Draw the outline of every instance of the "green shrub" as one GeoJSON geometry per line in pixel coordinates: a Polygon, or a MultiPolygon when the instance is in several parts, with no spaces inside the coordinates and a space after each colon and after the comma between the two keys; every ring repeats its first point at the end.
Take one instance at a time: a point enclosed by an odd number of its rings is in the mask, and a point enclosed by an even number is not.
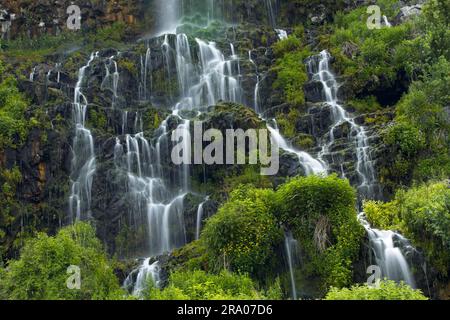
{"type": "Polygon", "coordinates": [[[330,286],[344,286],[350,283],[352,276],[351,264],[358,252],[361,239],[364,233],[363,229],[357,220],[355,191],[349,184],[347,180],[343,180],[334,175],[327,177],[312,176],[295,178],[280,187],[276,194],[278,206],[278,216],[281,222],[287,226],[293,233],[294,237],[299,241],[305,256],[302,261],[306,261],[304,271],[311,277],[317,276],[320,289],[323,293],[330,286]]]}
{"type": "Polygon", "coordinates": [[[368,220],[372,225],[384,230],[400,230],[402,228],[398,213],[398,204],[395,200],[390,202],[386,203],[379,201],[368,201],[364,203],[364,211],[368,220]]]}
{"type": "Polygon", "coordinates": [[[20,146],[25,140],[28,132],[29,126],[25,117],[25,111],[27,107],[27,102],[23,96],[18,90],[16,80],[12,77],[7,77],[0,82],[0,149],[6,146],[11,147],[20,146]]]}
{"type": "Polygon", "coordinates": [[[117,299],[123,297],[123,293],[115,276],[112,269],[109,265],[102,248],[101,244],[95,235],[95,231],[89,224],[83,222],[61,229],[54,238],[42,233],[35,238],[26,241],[19,260],[11,260],[3,276],[0,280],[0,288],[4,299],[33,299],[37,300],[82,299],[117,299]],[[72,265],[79,266],[81,275],[81,288],[72,290],[67,288],[67,281],[71,274],[67,274],[67,268],[72,265]]]}
{"type": "Polygon", "coordinates": [[[403,222],[404,226],[403,231],[404,235],[412,240],[413,244],[424,250],[426,258],[430,261],[434,268],[445,277],[449,277],[450,253],[450,189],[447,182],[432,183],[412,188],[406,191],[399,191],[396,196],[396,200],[398,204],[400,218],[403,222]]]}
{"type": "Polygon", "coordinates": [[[303,89],[304,85],[308,79],[304,60],[311,55],[310,50],[303,44],[305,43],[303,29],[300,28],[286,39],[277,42],[272,46],[276,57],[276,61],[273,70],[276,74],[276,79],[273,85],[273,89],[281,91],[286,102],[290,104],[294,107],[299,107],[305,104],[305,99],[303,89]]]}
{"type": "Polygon", "coordinates": [[[359,285],[355,285],[350,288],[344,288],[340,289],[336,288],[332,288],[327,294],[325,300],[428,300],[422,293],[420,290],[415,290],[403,283],[398,284],[393,281],[381,281],[379,288],[370,287],[366,284],[359,285]]]}
{"type": "Polygon", "coordinates": [[[233,274],[224,270],[219,274],[208,274],[203,271],[198,270],[191,272],[175,272],[171,274],[168,287],[162,290],[151,287],[148,293],[147,299],[156,300],[251,300],[274,299],[281,299],[281,290],[277,282],[267,293],[263,292],[258,292],[254,284],[250,278],[246,276],[233,274]]]}
{"type": "Polygon", "coordinates": [[[410,124],[401,122],[389,127],[384,134],[384,141],[387,146],[390,146],[398,150],[401,154],[407,158],[411,158],[418,154],[425,146],[425,140],[423,135],[421,131],[416,127],[410,124]]]}
{"type": "Polygon", "coordinates": [[[274,192],[267,189],[255,189],[249,186],[241,186],[231,193],[230,199],[219,209],[218,213],[208,220],[201,237],[205,242],[206,247],[216,266],[229,267],[232,271],[248,273],[252,275],[263,275],[272,270],[275,257],[274,246],[280,241],[281,232],[272,213],[274,202],[274,192]]]}

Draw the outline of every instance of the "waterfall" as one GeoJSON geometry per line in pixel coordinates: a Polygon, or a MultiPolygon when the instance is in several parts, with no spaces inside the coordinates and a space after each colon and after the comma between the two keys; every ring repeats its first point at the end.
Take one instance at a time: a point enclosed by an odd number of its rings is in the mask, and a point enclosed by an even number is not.
{"type": "Polygon", "coordinates": [[[403,248],[410,247],[409,242],[401,235],[389,230],[381,230],[373,229],[364,217],[364,214],[360,214],[358,218],[361,222],[366,230],[369,237],[370,245],[374,255],[377,264],[382,270],[382,276],[398,282],[403,281],[414,289],[415,287],[415,282],[410,270],[407,262],[400,248],[395,246],[394,239],[403,248]]]}
{"type": "Polygon", "coordinates": [[[297,240],[295,240],[290,232],[286,232],[285,235],[285,247],[290,278],[292,294],[292,299],[297,300],[298,296],[297,297],[297,292],[295,278],[294,267],[295,263],[294,259],[295,257],[295,253],[298,249],[298,245],[297,240]]]}
{"type": "Polygon", "coordinates": [[[73,111],[73,121],[75,128],[75,133],[72,146],[72,151],[73,155],[71,165],[71,194],[69,198],[69,220],[72,222],[78,220],[90,218],[91,197],[91,193],[93,178],[96,169],[96,165],[94,147],[94,141],[91,132],[85,126],[87,106],[88,102],[82,91],[85,80],[85,73],[94,59],[99,55],[92,53],[89,60],[86,65],[79,69],[78,80],[76,84],[74,92],[73,111]]]}
{"type": "Polygon", "coordinates": [[[197,211],[196,224],[196,239],[197,241],[200,237],[200,234],[202,226],[203,217],[204,211],[204,206],[209,199],[207,196],[203,202],[199,204],[197,211]]]}
{"type": "Polygon", "coordinates": [[[280,40],[284,40],[288,38],[288,35],[286,30],[280,29],[275,29],[275,30],[277,33],[278,37],[280,40]]]}
{"type": "Polygon", "coordinates": [[[331,108],[333,122],[329,131],[328,138],[321,142],[321,150],[318,156],[321,161],[326,162],[326,156],[332,156],[331,148],[335,142],[335,129],[346,122],[350,125],[351,131],[349,135],[354,142],[356,153],[356,170],[359,179],[358,192],[361,199],[373,199],[378,197],[378,185],[373,164],[370,153],[370,147],[367,134],[364,127],[356,124],[354,119],[350,116],[338,102],[338,94],[339,86],[334,75],[329,68],[330,54],[326,51],[322,51],[319,55],[311,57],[307,63],[307,68],[312,81],[317,81],[321,83],[326,104],[331,108]]]}
{"type": "Polygon", "coordinates": [[[147,289],[149,279],[151,279],[155,287],[159,289],[161,280],[160,277],[160,267],[159,262],[150,263],[151,258],[147,258],[140,267],[129,275],[125,279],[123,287],[131,291],[133,295],[137,297],[141,296],[144,290],[147,289]],[[136,279],[133,279],[136,273],[137,273],[136,279]]]}
{"type": "Polygon", "coordinates": [[[387,16],[383,15],[383,21],[386,27],[392,27],[391,23],[389,22],[387,16]]]}
{"type": "Polygon", "coordinates": [[[272,3],[275,1],[273,0],[264,0],[266,7],[268,15],[268,20],[270,24],[273,28],[275,28],[277,24],[277,19],[274,6],[277,4],[272,3]]]}
{"type": "MultiPolygon", "coordinates": [[[[167,127],[168,119],[162,121],[154,144],[147,140],[142,132],[126,134],[125,151],[119,136],[115,149],[115,164],[125,172],[128,178],[127,185],[132,215],[137,222],[143,216],[147,217],[148,248],[145,253],[151,258],[157,257],[185,244],[186,240],[183,212],[183,204],[186,193],[190,191],[190,166],[186,164],[176,167],[175,182],[178,192],[170,191],[167,185],[168,181],[163,177],[162,162],[166,155],[161,152],[167,145],[169,131],[167,127]]],[[[163,24],[165,32],[161,49],[168,82],[174,79],[178,82],[178,92],[171,92],[172,98],[178,100],[173,104],[171,117],[179,118],[176,139],[181,139],[185,150],[190,150],[190,134],[191,120],[183,118],[183,111],[203,108],[216,104],[219,100],[235,102],[242,102],[242,89],[240,83],[240,74],[239,57],[235,54],[234,47],[230,44],[231,56],[227,57],[217,48],[215,42],[207,42],[197,38],[191,45],[187,35],[182,33],[175,34],[179,18],[179,12],[167,14],[167,23],[163,24]],[[197,46],[196,57],[191,50],[193,46],[197,46]]],[[[127,281],[134,281],[133,293],[139,295],[145,286],[149,272],[154,279],[159,269],[149,264],[150,259],[146,259],[141,267],[132,272],[138,274],[135,280],[129,277],[127,281]]],[[[151,72],[151,56],[148,48],[145,59],[141,58],[141,90],[143,98],[147,98],[146,90],[147,72],[151,72]]],[[[195,236],[199,237],[204,202],[198,207],[197,232],[195,236]]],[[[160,5],[176,10],[180,9],[172,0],[160,5]]],[[[127,129],[127,111],[123,111],[123,134],[127,129]]],[[[191,157],[190,152],[182,156],[191,157]]]]}
{"type": "MultiPolygon", "coordinates": [[[[334,135],[336,128],[344,123],[349,123],[351,130],[349,136],[355,148],[356,158],[357,164],[356,169],[359,179],[357,188],[359,197],[359,207],[364,199],[374,199],[379,197],[378,185],[373,164],[370,153],[370,146],[368,137],[365,128],[355,123],[355,121],[344,109],[338,102],[338,94],[339,86],[329,66],[331,55],[326,51],[322,51],[319,55],[311,57],[306,64],[312,81],[317,81],[321,83],[326,104],[331,108],[333,120],[327,139],[322,140],[321,150],[318,158],[325,162],[325,157],[330,155],[332,147],[335,142],[334,135]]],[[[402,280],[413,286],[414,282],[410,273],[406,260],[399,247],[395,246],[393,238],[405,239],[392,231],[383,231],[372,229],[366,220],[361,218],[364,214],[360,214],[359,219],[367,231],[370,241],[370,245],[374,253],[377,264],[382,270],[383,275],[389,279],[398,281],[402,280]]]]}
{"type": "Polygon", "coordinates": [[[300,151],[293,148],[280,133],[277,124],[275,120],[272,120],[273,124],[274,125],[267,123],[267,127],[272,137],[276,142],[281,149],[289,153],[295,154],[298,158],[299,162],[305,170],[306,175],[317,174],[323,174],[327,171],[325,166],[319,161],[315,159],[309,154],[303,151],[300,151]]]}
{"type": "Polygon", "coordinates": [[[145,101],[149,99],[148,90],[149,90],[149,88],[151,93],[153,83],[152,76],[151,52],[150,48],[147,48],[146,52],[145,57],[141,56],[140,63],[140,81],[138,90],[139,96],[140,101],[145,101]],[[150,75],[150,84],[148,84],[148,79],[150,75]]]}

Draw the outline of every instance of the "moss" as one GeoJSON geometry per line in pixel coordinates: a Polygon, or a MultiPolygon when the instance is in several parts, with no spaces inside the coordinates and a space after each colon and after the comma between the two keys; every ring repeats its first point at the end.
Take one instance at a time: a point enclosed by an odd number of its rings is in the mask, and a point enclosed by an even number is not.
{"type": "Polygon", "coordinates": [[[121,69],[127,70],[129,73],[134,75],[138,74],[137,68],[135,64],[132,60],[126,58],[122,58],[116,63],[118,63],[118,67],[121,69]]]}
{"type": "Polygon", "coordinates": [[[359,113],[372,113],[378,111],[382,109],[381,105],[377,101],[375,96],[369,96],[362,99],[353,99],[349,101],[347,103],[349,107],[353,108],[359,113]]]}

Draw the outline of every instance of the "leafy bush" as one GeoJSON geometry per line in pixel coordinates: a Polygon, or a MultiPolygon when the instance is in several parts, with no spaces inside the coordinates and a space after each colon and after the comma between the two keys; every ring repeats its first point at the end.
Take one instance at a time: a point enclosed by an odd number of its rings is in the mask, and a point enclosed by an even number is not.
{"type": "Polygon", "coordinates": [[[340,289],[336,288],[332,288],[327,294],[325,300],[428,300],[422,293],[420,290],[415,290],[403,283],[398,284],[393,281],[381,281],[379,289],[370,287],[366,284],[359,285],[355,285],[350,288],[344,288],[340,289]]]}
{"type": "Polygon", "coordinates": [[[10,236],[11,230],[11,226],[15,220],[15,211],[18,205],[16,198],[17,186],[22,180],[22,175],[18,167],[14,167],[10,170],[6,169],[0,170],[0,204],[1,208],[0,213],[0,261],[1,261],[6,252],[10,249],[12,245],[10,236]]]}
{"type": "Polygon", "coordinates": [[[398,149],[401,154],[407,158],[411,158],[424,148],[425,142],[423,135],[420,130],[416,127],[410,124],[406,123],[398,123],[393,126],[390,126],[387,130],[384,136],[384,141],[388,146],[392,146],[398,149]]]}
{"type": "Polygon", "coordinates": [[[28,124],[25,118],[25,110],[27,106],[27,102],[23,96],[19,91],[17,87],[16,80],[12,77],[7,77],[0,82],[0,148],[7,146],[10,147],[15,147],[16,145],[20,145],[24,142],[28,132],[28,124]]]}
{"type": "Polygon", "coordinates": [[[171,274],[168,287],[162,290],[151,288],[148,292],[147,299],[156,300],[251,300],[274,299],[281,299],[281,290],[278,282],[267,292],[258,292],[254,284],[250,278],[246,276],[233,274],[224,270],[219,274],[209,274],[203,271],[198,270],[191,272],[175,272],[171,274]]]}
{"type": "Polygon", "coordinates": [[[301,245],[305,255],[304,261],[308,261],[305,267],[305,272],[312,276],[316,276],[320,278],[319,284],[323,292],[330,286],[343,286],[349,284],[352,277],[351,263],[358,252],[361,239],[364,233],[363,229],[357,220],[357,215],[355,207],[356,199],[355,191],[349,184],[347,180],[343,180],[334,175],[327,177],[312,176],[295,178],[280,187],[277,192],[278,214],[279,220],[290,229],[301,245]]]}
{"type": "Polygon", "coordinates": [[[399,230],[402,228],[398,213],[398,204],[396,200],[386,203],[379,201],[368,201],[364,203],[364,211],[368,220],[373,225],[383,230],[399,230]]]}
{"type": "Polygon", "coordinates": [[[449,138],[450,124],[446,111],[450,99],[447,87],[450,80],[450,62],[441,57],[436,64],[426,68],[425,73],[420,81],[414,82],[407,93],[398,104],[396,110],[396,124],[384,132],[384,140],[395,160],[394,166],[389,164],[383,169],[385,184],[391,184],[395,188],[400,184],[409,185],[413,178],[420,183],[432,179],[439,179],[450,176],[449,138]],[[398,170],[399,164],[403,164],[404,172],[398,170]]]}
{"type": "Polygon", "coordinates": [[[110,299],[123,297],[123,293],[119,286],[118,281],[109,265],[102,248],[101,244],[95,235],[95,231],[89,224],[83,223],[78,224],[61,229],[56,236],[52,237],[42,233],[35,238],[27,240],[21,252],[20,259],[10,261],[0,280],[0,294],[3,299],[27,299],[48,300],[71,299],[110,299]],[[67,272],[68,267],[72,265],[79,266],[81,274],[81,290],[72,290],[67,288],[67,281],[70,276],[67,272]]]}
{"type": "Polygon", "coordinates": [[[303,87],[308,79],[304,61],[311,53],[304,45],[304,36],[302,28],[287,38],[276,43],[272,46],[277,59],[273,70],[276,74],[276,79],[273,85],[274,89],[283,91],[284,100],[294,107],[302,106],[305,102],[303,87]]]}
{"type": "Polygon", "coordinates": [[[450,190],[447,182],[426,184],[406,191],[401,191],[397,193],[396,198],[399,208],[399,215],[404,224],[403,233],[410,238],[415,245],[423,249],[427,258],[436,269],[444,276],[449,276],[450,254],[450,190]]]}
{"type": "Polygon", "coordinates": [[[275,260],[274,246],[280,241],[281,232],[272,213],[274,202],[274,192],[267,189],[258,189],[248,186],[241,186],[231,193],[230,199],[219,210],[217,214],[208,220],[202,234],[202,238],[216,266],[229,267],[232,271],[248,273],[255,275],[261,275],[271,270],[275,260]]]}

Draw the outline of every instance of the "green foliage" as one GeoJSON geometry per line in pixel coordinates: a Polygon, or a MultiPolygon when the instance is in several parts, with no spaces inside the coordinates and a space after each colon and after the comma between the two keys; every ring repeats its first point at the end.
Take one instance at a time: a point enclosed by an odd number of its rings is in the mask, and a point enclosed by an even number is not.
{"type": "Polygon", "coordinates": [[[386,132],[384,136],[384,141],[387,145],[395,148],[403,156],[408,159],[416,155],[424,148],[425,142],[422,132],[416,127],[408,123],[398,123],[394,125],[389,127],[386,132]]]}
{"type": "Polygon", "coordinates": [[[396,201],[392,201],[387,203],[384,203],[380,201],[368,201],[364,203],[364,211],[368,220],[372,225],[384,230],[401,230],[401,222],[398,215],[398,205],[396,201]]]}
{"type": "Polygon", "coordinates": [[[296,124],[300,116],[300,112],[297,108],[292,108],[287,115],[282,114],[278,114],[276,118],[278,124],[280,128],[283,133],[283,135],[289,138],[294,138],[296,134],[296,124]]]}
{"type": "Polygon", "coordinates": [[[327,294],[325,300],[428,300],[422,293],[420,290],[415,290],[403,283],[398,284],[393,281],[381,281],[379,288],[374,288],[370,287],[366,284],[359,285],[355,285],[350,288],[344,288],[340,289],[336,288],[332,288],[327,294]]]}
{"type": "Polygon", "coordinates": [[[330,286],[344,286],[350,283],[352,276],[351,264],[358,252],[361,238],[364,232],[357,220],[357,214],[355,208],[356,199],[355,192],[346,180],[339,179],[335,174],[328,177],[311,176],[295,178],[280,187],[276,194],[278,207],[277,213],[280,221],[288,227],[302,246],[307,262],[304,270],[310,277],[317,276],[320,288],[322,292],[330,286]]]}
{"type": "Polygon", "coordinates": [[[393,166],[389,165],[383,172],[386,184],[391,185],[395,188],[399,184],[409,184],[411,179],[421,182],[436,179],[446,178],[450,175],[449,137],[450,129],[450,122],[446,113],[446,109],[450,101],[447,87],[450,80],[450,62],[441,56],[437,63],[426,69],[422,79],[413,83],[410,88],[408,93],[402,98],[397,107],[396,124],[385,131],[383,135],[385,144],[390,148],[390,152],[396,160],[393,166]],[[404,178],[409,176],[409,180],[404,178]]]}
{"type": "Polygon", "coordinates": [[[348,102],[348,106],[354,108],[357,112],[362,113],[368,113],[375,112],[382,109],[381,105],[377,101],[375,96],[369,96],[362,99],[354,99],[348,102]]]}
{"type": "Polygon", "coordinates": [[[175,272],[170,275],[169,286],[162,290],[151,287],[148,293],[147,299],[156,300],[251,300],[274,299],[281,299],[281,290],[277,282],[267,293],[257,291],[253,282],[249,277],[242,275],[238,275],[225,271],[218,274],[209,274],[202,271],[199,270],[191,272],[175,272]]]}
{"type": "MultiPolygon", "coordinates": [[[[402,90],[410,79],[415,80],[431,66],[437,63],[443,57],[449,60],[450,34],[448,24],[448,5],[446,1],[434,0],[428,2],[424,5],[423,14],[416,18],[395,26],[371,30],[366,25],[368,15],[364,6],[349,12],[338,12],[335,16],[335,23],[331,26],[332,32],[326,29],[322,38],[322,45],[328,47],[336,59],[335,68],[348,79],[347,85],[357,96],[375,95],[386,104],[393,104],[395,96],[387,98],[379,93],[389,90],[402,90]],[[409,78],[405,79],[404,75],[405,71],[409,78]]],[[[396,1],[386,0],[376,3],[389,18],[395,17],[398,7],[396,1]]]]}
{"type": "Polygon", "coordinates": [[[118,281],[109,265],[99,241],[96,237],[94,228],[85,223],[76,223],[78,224],[61,229],[56,236],[52,237],[42,233],[35,238],[27,240],[22,250],[20,260],[10,260],[7,269],[3,271],[3,275],[0,279],[0,294],[3,299],[27,299],[48,300],[71,299],[114,299],[123,297],[123,293],[119,286],[118,281]],[[72,265],[79,266],[81,274],[81,290],[69,290],[66,284],[71,274],[67,274],[67,268],[72,265]]]}
{"type": "Polygon", "coordinates": [[[233,271],[248,273],[255,275],[263,275],[273,269],[275,255],[274,246],[281,240],[281,232],[272,213],[275,195],[273,191],[266,189],[258,189],[248,186],[241,186],[231,193],[230,199],[219,209],[218,213],[208,220],[202,233],[202,237],[215,266],[229,268],[233,271]]]}
{"type": "Polygon", "coordinates": [[[443,275],[448,277],[450,261],[450,190],[448,186],[448,182],[432,183],[413,188],[407,191],[399,191],[396,196],[399,208],[399,215],[404,224],[403,233],[412,240],[415,245],[424,249],[427,258],[436,269],[443,275]]]}
{"type": "Polygon", "coordinates": [[[25,111],[27,107],[27,102],[23,96],[18,90],[16,80],[11,76],[2,79],[0,83],[0,148],[6,147],[15,147],[22,144],[25,140],[28,132],[29,126],[25,117],[25,111]]]}
{"type": "Polygon", "coordinates": [[[304,60],[310,55],[310,51],[304,46],[303,32],[300,30],[287,38],[274,44],[273,47],[274,52],[277,59],[273,71],[276,73],[277,77],[273,85],[274,90],[282,90],[285,101],[295,107],[303,106],[305,102],[303,87],[308,79],[304,60]]]}
{"type": "Polygon", "coordinates": [[[1,187],[0,199],[0,262],[4,255],[12,245],[9,236],[10,227],[15,220],[14,212],[16,211],[18,204],[16,200],[16,193],[18,184],[22,181],[22,176],[17,166],[9,170],[5,169],[0,170],[0,189],[1,187]]]}

